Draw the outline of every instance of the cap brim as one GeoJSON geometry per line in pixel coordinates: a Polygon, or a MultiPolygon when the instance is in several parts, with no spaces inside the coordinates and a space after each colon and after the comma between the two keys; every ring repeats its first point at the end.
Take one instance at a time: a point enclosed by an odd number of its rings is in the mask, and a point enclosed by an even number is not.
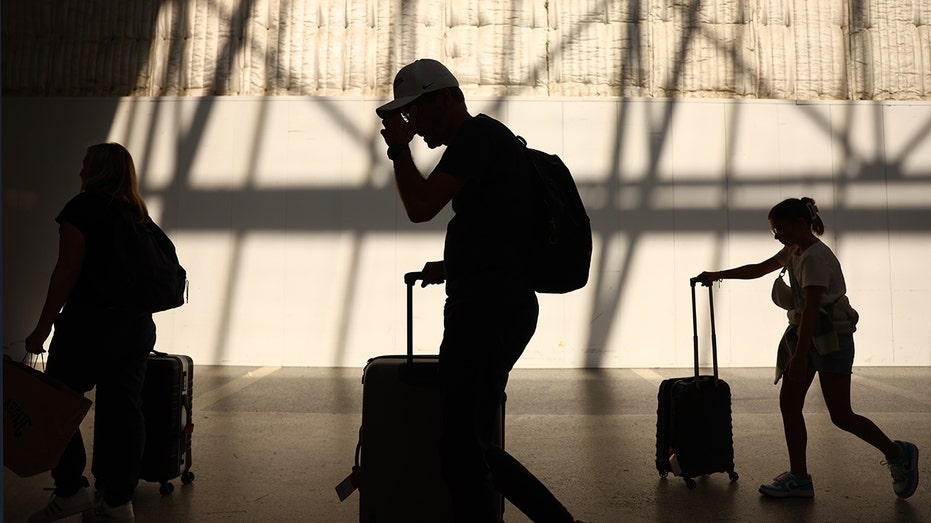
{"type": "Polygon", "coordinates": [[[387,116],[387,114],[395,110],[400,109],[417,99],[421,94],[404,97],[393,100],[377,108],[376,112],[379,117],[383,118],[387,116]]]}

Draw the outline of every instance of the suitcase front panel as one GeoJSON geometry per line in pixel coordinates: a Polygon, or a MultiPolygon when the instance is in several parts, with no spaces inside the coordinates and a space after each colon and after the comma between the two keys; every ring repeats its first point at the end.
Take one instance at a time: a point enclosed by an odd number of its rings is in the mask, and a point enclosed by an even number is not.
{"type": "Polygon", "coordinates": [[[191,442],[192,432],[186,429],[192,425],[193,362],[190,357],[182,355],[159,355],[150,355],[147,364],[146,378],[143,390],[143,409],[146,421],[146,443],[140,470],[140,477],[147,481],[166,482],[182,474],[182,469],[188,470],[190,466],[191,442]]]}
{"type": "Polygon", "coordinates": [[[712,377],[702,376],[700,380],[700,387],[696,387],[694,378],[679,380],[672,385],[670,404],[671,408],[671,431],[670,444],[676,451],[683,476],[690,477],[719,472],[733,472],[734,464],[730,388],[726,382],[718,380],[716,387],[712,377]]]}
{"type": "MultiPolygon", "coordinates": [[[[449,496],[440,475],[439,441],[442,420],[440,390],[435,382],[410,382],[401,376],[408,374],[406,356],[376,358],[369,362],[364,373],[360,491],[361,503],[361,521],[367,523],[395,520],[400,521],[452,521],[449,496]]],[[[438,372],[438,359],[434,357],[417,357],[415,374],[427,376],[438,372]]]]}
{"type": "MultiPolygon", "coordinates": [[[[415,356],[413,366],[408,364],[407,356],[381,356],[371,360],[365,368],[364,375],[360,466],[360,522],[367,523],[406,521],[417,523],[437,523],[452,522],[451,501],[440,471],[440,440],[442,428],[442,403],[437,356],[415,356]]],[[[504,414],[502,405],[497,443],[503,447],[504,414]]]]}

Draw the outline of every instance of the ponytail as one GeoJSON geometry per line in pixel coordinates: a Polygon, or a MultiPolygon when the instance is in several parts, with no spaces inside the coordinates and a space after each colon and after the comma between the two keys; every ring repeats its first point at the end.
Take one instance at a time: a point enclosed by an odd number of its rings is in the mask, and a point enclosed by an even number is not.
{"type": "Polygon", "coordinates": [[[817,206],[814,200],[809,197],[803,197],[800,201],[805,205],[809,213],[810,220],[807,220],[812,230],[816,235],[821,236],[825,230],[825,225],[819,214],[817,206]]]}

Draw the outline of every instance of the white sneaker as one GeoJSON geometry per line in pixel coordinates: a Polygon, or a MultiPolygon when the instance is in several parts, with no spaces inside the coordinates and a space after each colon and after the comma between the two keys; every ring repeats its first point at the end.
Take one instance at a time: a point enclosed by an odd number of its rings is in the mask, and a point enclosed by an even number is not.
{"type": "Polygon", "coordinates": [[[919,480],[918,471],[918,463],[919,451],[917,446],[912,443],[895,440],[895,443],[901,448],[901,452],[900,456],[894,459],[884,461],[890,470],[893,480],[893,485],[895,493],[901,498],[907,498],[911,496],[917,488],[919,480]]]}
{"type": "Polygon", "coordinates": [[[113,507],[109,505],[101,498],[92,508],[83,513],[82,521],[86,523],[107,522],[113,522],[130,523],[135,522],[132,502],[128,502],[124,504],[113,507]]]}
{"type": "Polygon", "coordinates": [[[76,514],[81,513],[93,507],[93,500],[89,490],[83,486],[79,491],[69,497],[58,496],[53,494],[46,507],[30,516],[29,523],[42,523],[55,521],[76,514]]]}
{"type": "Polygon", "coordinates": [[[807,478],[800,478],[790,471],[787,471],[774,479],[772,483],[762,485],[758,488],[760,493],[771,497],[780,498],[801,497],[806,498],[810,498],[814,497],[813,482],[810,474],[807,478]]]}

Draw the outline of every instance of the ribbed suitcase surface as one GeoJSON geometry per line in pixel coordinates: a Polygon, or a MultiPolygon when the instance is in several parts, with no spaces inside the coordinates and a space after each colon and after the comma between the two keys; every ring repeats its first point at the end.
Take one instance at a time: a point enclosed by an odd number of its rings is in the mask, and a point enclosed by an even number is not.
{"type": "Polygon", "coordinates": [[[669,462],[671,456],[675,455],[679,470],[677,475],[687,478],[721,472],[734,473],[734,465],[730,388],[724,380],[718,380],[716,386],[712,376],[700,376],[698,387],[694,377],[664,380],[660,387],[657,432],[657,468],[661,473],[674,471],[669,462]]]}
{"type": "Polygon", "coordinates": [[[169,481],[180,476],[183,483],[190,483],[194,477],[191,471],[193,419],[192,412],[193,374],[194,368],[192,359],[185,355],[175,355],[153,352],[148,358],[145,382],[143,389],[143,410],[146,421],[146,443],[140,470],[140,479],[160,483],[160,492],[164,495],[170,494],[174,487],[169,481]]]}

